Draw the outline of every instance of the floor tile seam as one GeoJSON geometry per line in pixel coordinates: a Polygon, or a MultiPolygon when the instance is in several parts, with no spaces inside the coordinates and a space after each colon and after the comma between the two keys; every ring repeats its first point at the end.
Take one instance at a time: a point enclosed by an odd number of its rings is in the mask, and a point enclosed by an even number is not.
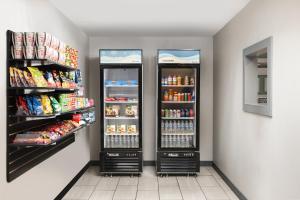
{"type": "MultiPolygon", "coordinates": [[[[216,182],[223,191],[228,198],[230,200],[231,199],[225,190],[222,186],[218,181],[216,177],[212,177],[214,178],[216,182]]],[[[231,188],[230,190],[232,191],[231,188]]],[[[222,178],[222,180],[223,180],[223,179],[222,178]]]]}
{"type": "Polygon", "coordinates": [[[112,200],[113,200],[117,189],[117,187],[120,181],[120,176],[118,179],[118,183],[116,185],[113,195],[112,200]]]}
{"type": "Polygon", "coordinates": [[[179,190],[180,191],[181,199],[184,200],[182,192],[180,186],[177,176],[176,178],[179,190]]]}

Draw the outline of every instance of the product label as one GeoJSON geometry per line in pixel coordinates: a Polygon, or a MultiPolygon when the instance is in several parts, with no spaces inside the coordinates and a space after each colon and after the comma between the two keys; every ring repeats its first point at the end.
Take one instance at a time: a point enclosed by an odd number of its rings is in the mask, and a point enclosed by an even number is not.
{"type": "Polygon", "coordinates": [[[100,50],[100,63],[105,64],[109,63],[114,64],[123,63],[127,64],[134,63],[142,63],[142,51],[140,50],[100,50]]]}
{"type": "Polygon", "coordinates": [[[158,55],[158,63],[183,63],[181,64],[188,63],[186,64],[194,63],[196,64],[200,63],[200,51],[198,50],[159,50],[158,55]]]}

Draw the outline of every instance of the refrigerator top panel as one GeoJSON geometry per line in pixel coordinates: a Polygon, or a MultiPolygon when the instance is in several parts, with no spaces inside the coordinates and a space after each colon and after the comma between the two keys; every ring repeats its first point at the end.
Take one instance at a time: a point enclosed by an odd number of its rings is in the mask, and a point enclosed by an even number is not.
{"type": "Polygon", "coordinates": [[[161,64],[199,64],[200,62],[200,50],[185,50],[176,49],[172,50],[158,50],[158,63],[161,64]]]}
{"type": "Polygon", "coordinates": [[[140,49],[101,49],[99,53],[100,53],[100,64],[141,64],[142,62],[142,50],[140,49]]]}

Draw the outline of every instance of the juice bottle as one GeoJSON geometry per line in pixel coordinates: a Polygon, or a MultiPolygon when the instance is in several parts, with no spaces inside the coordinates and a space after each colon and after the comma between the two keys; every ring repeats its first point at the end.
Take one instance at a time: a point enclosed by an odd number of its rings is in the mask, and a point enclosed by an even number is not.
{"type": "Polygon", "coordinates": [[[195,84],[195,80],[192,76],[190,79],[190,85],[194,85],[195,84]]]}
{"type": "Polygon", "coordinates": [[[173,85],[177,85],[177,79],[175,74],[173,77],[173,85]]]}
{"type": "Polygon", "coordinates": [[[165,90],[164,93],[164,99],[163,97],[164,101],[168,101],[169,96],[167,90],[165,90]]]}
{"type": "Polygon", "coordinates": [[[190,109],[189,113],[189,117],[193,117],[194,116],[194,112],[193,109],[190,109]]]}
{"type": "Polygon", "coordinates": [[[170,88],[169,92],[169,96],[168,101],[173,101],[173,92],[170,88]]]}
{"type": "Polygon", "coordinates": [[[192,101],[192,97],[191,93],[188,93],[188,101],[192,101]]]}
{"type": "Polygon", "coordinates": [[[172,85],[172,76],[170,74],[168,77],[168,85],[172,85]]]}
{"type": "Polygon", "coordinates": [[[185,76],[184,81],[184,85],[189,85],[189,77],[187,76],[185,76]]]}
{"type": "Polygon", "coordinates": [[[178,96],[177,92],[174,92],[174,96],[173,97],[174,101],[178,101],[178,96]]]}
{"type": "Polygon", "coordinates": [[[177,77],[177,85],[181,85],[181,76],[179,74],[177,77]]]}

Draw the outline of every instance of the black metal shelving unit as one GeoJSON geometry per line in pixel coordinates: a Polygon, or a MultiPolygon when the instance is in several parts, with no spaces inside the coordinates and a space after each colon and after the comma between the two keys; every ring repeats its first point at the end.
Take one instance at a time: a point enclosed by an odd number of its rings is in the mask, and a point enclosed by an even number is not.
{"type": "Polygon", "coordinates": [[[55,141],[51,142],[51,144],[44,145],[32,144],[12,144],[12,140],[15,135],[23,132],[39,128],[64,120],[71,119],[73,113],[83,113],[90,109],[94,109],[94,106],[58,113],[52,115],[36,116],[21,116],[15,115],[16,111],[16,96],[31,94],[56,94],[73,93],[77,91],[77,88],[61,88],[39,87],[10,87],[9,67],[13,66],[19,68],[25,68],[28,66],[34,66],[41,69],[50,70],[54,69],[64,71],[79,70],[74,68],[56,63],[46,59],[13,59],[11,55],[12,37],[13,31],[8,30],[6,35],[7,45],[7,102],[7,109],[6,113],[7,123],[7,138],[6,143],[7,153],[6,157],[7,177],[7,181],[10,182],[35,166],[69,145],[75,141],[75,132],[91,124],[86,124],[72,130],[64,136],[55,141]]]}
{"type": "Polygon", "coordinates": [[[156,136],[157,140],[156,149],[156,166],[157,174],[163,175],[166,174],[197,174],[200,169],[200,162],[199,141],[200,133],[199,129],[200,105],[200,50],[163,49],[158,51],[157,58],[157,125],[156,136]],[[195,98],[191,100],[186,100],[179,99],[179,94],[188,93],[193,93],[194,92],[195,98]],[[173,77],[176,77],[175,83],[176,82],[181,79],[181,83],[163,84],[163,79],[167,77],[171,75],[173,83],[173,77]],[[176,94],[176,100],[165,100],[164,97],[165,92],[176,94]],[[178,114],[178,110],[181,112],[183,111],[192,109],[193,115],[191,116],[182,116],[182,113],[178,114]],[[183,83],[186,76],[194,79],[193,85],[183,83]],[[165,112],[173,112],[169,116],[165,116],[165,112]],[[175,117],[174,114],[174,110],[177,112],[175,117]],[[190,126],[187,127],[187,122],[190,126]]]}
{"type": "Polygon", "coordinates": [[[100,117],[102,126],[100,130],[101,138],[100,136],[101,152],[99,153],[100,161],[100,174],[138,174],[142,173],[143,159],[142,145],[143,125],[142,121],[143,119],[143,73],[142,50],[138,49],[100,49],[100,86],[101,106],[100,117]],[[140,55],[140,62],[135,63],[123,62],[112,62],[106,63],[101,56],[103,51],[110,51],[117,54],[123,52],[138,51],[140,55]],[[138,105],[138,115],[134,117],[125,117],[121,115],[120,117],[109,117],[105,116],[105,108],[109,105],[121,105],[123,109],[127,105],[138,105]],[[116,133],[116,134],[107,133],[105,125],[113,125],[117,126],[119,123],[128,125],[131,123],[136,125],[137,129],[137,134],[131,134],[127,133],[120,134],[116,133]],[[115,81],[126,78],[138,80],[136,86],[118,85],[107,86],[106,81],[111,78],[115,79],[115,81]],[[104,98],[121,95],[131,95],[137,95],[136,101],[128,101],[122,102],[123,101],[108,102],[104,98]],[[131,142],[133,137],[138,137],[138,141],[131,142]],[[126,140],[127,136],[129,139],[126,140]]]}

